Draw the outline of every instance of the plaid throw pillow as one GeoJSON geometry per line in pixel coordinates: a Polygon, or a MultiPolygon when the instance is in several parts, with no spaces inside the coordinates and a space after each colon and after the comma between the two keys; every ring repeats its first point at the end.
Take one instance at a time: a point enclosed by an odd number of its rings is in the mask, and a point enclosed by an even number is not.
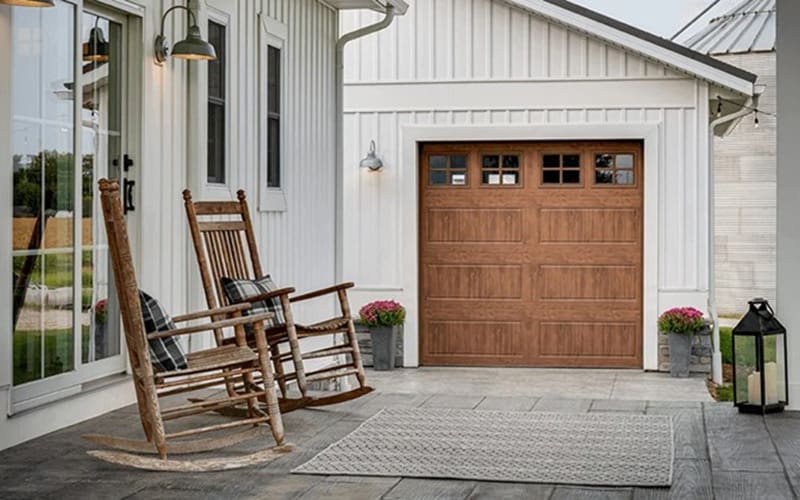
{"type": "MultiPolygon", "coordinates": [[[[170,371],[187,368],[187,363],[184,353],[177,339],[170,337],[154,339],[148,340],[152,363],[155,371],[170,371]]],[[[139,295],[145,330],[147,334],[164,331],[175,330],[176,326],[169,315],[163,307],[155,298],[140,290],[139,295]]]]}
{"type": "MultiPolygon", "coordinates": [[[[243,302],[248,302],[250,298],[276,290],[277,288],[269,275],[267,275],[256,280],[249,280],[233,279],[225,277],[221,278],[222,288],[227,299],[230,304],[235,304],[243,302]]],[[[265,321],[265,328],[268,328],[285,324],[285,319],[279,297],[253,303],[251,309],[244,311],[243,315],[252,315],[270,312],[276,315],[270,320],[265,321]]],[[[247,332],[251,331],[248,324],[247,332]]]]}

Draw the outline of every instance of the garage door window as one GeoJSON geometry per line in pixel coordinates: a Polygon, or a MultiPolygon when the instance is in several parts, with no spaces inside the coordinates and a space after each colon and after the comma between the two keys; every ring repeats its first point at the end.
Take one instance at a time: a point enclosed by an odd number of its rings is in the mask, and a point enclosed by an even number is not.
{"type": "Polygon", "coordinates": [[[504,155],[498,154],[494,155],[482,155],[481,170],[482,184],[493,186],[515,186],[520,184],[520,156],[516,154],[510,154],[504,155]]]}
{"type": "Polygon", "coordinates": [[[429,158],[429,184],[433,186],[453,185],[458,186],[463,186],[467,184],[467,155],[431,155],[429,158]]]}
{"type": "Polygon", "coordinates": [[[595,155],[595,184],[614,185],[630,186],[635,184],[634,173],[634,158],[633,154],[618,154],[602,153],[595,155]]]}
{"type": "Polygon", "coordinates": [[[547,185],[573,185],[581,183],[581,167],[580,154],[561,154],[550,153],[542,155],[542,184],[547,185]]]}

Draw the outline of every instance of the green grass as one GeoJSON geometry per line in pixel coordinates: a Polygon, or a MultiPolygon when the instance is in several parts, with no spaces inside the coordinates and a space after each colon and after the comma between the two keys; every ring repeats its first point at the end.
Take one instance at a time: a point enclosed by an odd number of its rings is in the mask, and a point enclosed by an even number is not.
{"type": "Polygon", "coordinates": [[[732,385],[726,385],[717,387],[716,392],[718,401],[733,401],[733,389],[732,385]]]}
{"type": "MultiPolygon", "coordinates": [[[[13,339],[13,384],[17,385],[43,378],[41,371],[42,358],[41,345],[41,331],[15,331],[13,339]]],[[[45,332],[44,369],[44,377],[50,376],[74,370],[74,342],[73,329],[50,329],[45,332]]],[[[89,344],[89,326],[83,326],[82,358],[87,360],[89,344]]]]}
{"type": "MultiPolygon", "coordinates": [[[[733,364],[732,327],[720,327],[720,348],[723,364],[733,364]]],[[[754,364],[754,351],[750,345],[740,343],[737,362],[741,365],[745,366],[754,364]]],[[[769,340],[765,338],[764,349],[765,360],[774,360],[776,355],[776,344],[774,340],[769,340]]]]}

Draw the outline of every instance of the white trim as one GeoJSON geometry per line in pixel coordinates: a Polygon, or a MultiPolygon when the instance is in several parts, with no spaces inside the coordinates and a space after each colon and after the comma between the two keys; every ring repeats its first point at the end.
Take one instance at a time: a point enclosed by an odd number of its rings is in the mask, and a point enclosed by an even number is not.
{"type": "Polygon", "coordinates": [[[277,20],[265,15],[260,14],[260,22],[258,55],[259,67],[258,87],[259,105],[259,140],[258,179],[258,193],[259,199],[258,210],[262,212],[282,212],[287,210],[286,189],[286,134],[287,134],[285,117],[287,101],[286,96],[287,79],[286,70],[288,29],[286,25],[277,20]],[[269,45],[281,50],[281,79],[279,84],[281,89],[281,98],[280,109],[281,113],[280,144],[280,188],[267,187],[267,160],[268,156],[267,123],[268,116],[267,111],[268,96],[266,91],[268,60],[268,49],[269,45]]]}
{"type": "Polygon", "coordinates": [[[753,82],[740,78],[727,72],[643,39],[631,34],[553,4],[543,0],[505,0],[510,3],[548,18],[555,22],[563,24],[651,58],[701,78],[715,83],[749,96],[754,93],[754,86],[753,82]]]}
{"type": "Polygon", "coordinates": [[[407,320],[404,329],[404,367],[415,367],[419,365],[419,312],[418,307],[419,293],[418,272],[419,268],[418,241],[418,147],[420,142],[437,141],[493,141],[598,140],[619,140],[628,139],[644,141],[643,286],[642,332],[643,368],[648,371],[657,369],[658,332],[656,327],[659,288],[658,279],[658,236],[659,182],[661,150],[661,124],[643,123],[619,124],[559,124],[508,126],[454,126],[406,125],[401,128],[401,164],[415,166],[406,171],[402,181],[401,194],[402,267],[405,269],[403,287],[407,309],[407,320]]]}
{"type": "Polygon", "coordinates": [[[92,0],[95,2],[116,10],[126,14],[138,17],[143,17],[145,13],[146,8],[138,3],[127,0],[92,0]]]}
{"type": "MultiPolygon", "coordinates": [[[[0,67],[0,74],[7,75],[0,79],[0,166],[0,200],[13,200],[13,169],[8,167],[12,164],[12,116],[11,81],[12,57],[10,48],[12,38],[11,17],[12,7],[3,5],[0,8],[0,67]]],[[[4,323],[0,331],[0,389],[13,385],[13,335],[8,327],[13,316],[13,298],[11,293],[0,294],[0,320],[4,323]]],[[[13,244],[11,227],[13,223],[13,201],[0,202],[0,227],[7,229],[0,231],[0,283],[12,283],[12,248],[13,244]]],[[[0,407],[0,413],[5,410],[0,407]]]]}

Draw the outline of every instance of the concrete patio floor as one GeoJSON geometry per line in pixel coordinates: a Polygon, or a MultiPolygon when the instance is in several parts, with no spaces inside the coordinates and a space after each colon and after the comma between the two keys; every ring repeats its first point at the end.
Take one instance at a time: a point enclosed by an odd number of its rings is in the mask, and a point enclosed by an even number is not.
{"type": "MultiPolygon", "coordinates": [[[[357,400],[326,408],[301,410],[283,415],[288,439],[298,447],[293,453],[262,466],[225,472],[198,474],[157,473],[121,468],[95,460],[84,452],[91,447],[79,437],[88,431],[140,437],[141,431],[134,405],[0,452],[0,498],[165,499],[243,498],[362,499],[476,499],[480,498],[519,499],[730,499],[793,498],[800,489],[800,414],[789,412],[764,418],[737,413],[730,404],[696,400],[704,397],[692,381],[674,381],[664,375],[612,370],[583,371],[496,369],[456,369],[442,368],[368,373],[377,391],[357,400]],[[288,472],[356,428],[383,407],[447,407],[525,411],[582,412],[614,412],[673,415],[675,442],[674,482],[671,489],[584,487],[557,485],[423,479],[296,475],[288,472]],[[679,401],[669,399],[683,390],[687,399],[679,401]],[[632,397],[649,392],[648,401],[632,397]],[[515,383],[508,383],[509,372],[513,372],[515,383]]],[[[247,452],[270,442],[267,438],[234,447],[233,453],[247,452]]],[[[207,415],[200,418],[210,420],[224,417],[207,415]]]]}

